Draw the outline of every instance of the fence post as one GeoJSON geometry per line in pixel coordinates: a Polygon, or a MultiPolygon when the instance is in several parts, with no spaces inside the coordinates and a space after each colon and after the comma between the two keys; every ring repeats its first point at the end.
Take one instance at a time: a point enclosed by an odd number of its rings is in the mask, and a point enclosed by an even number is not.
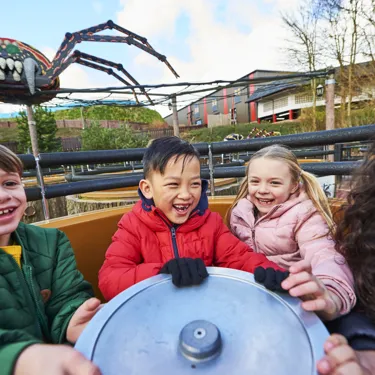
{"type": "Polygon", "coordinates": [[[334,161],[342,161],[342,157],[343,145],[342,143],[337,143],[335,144],[334,145],[334,161]]]}
{"type": "Polygon", "coordinates": [[[172,95],[171,97],[172,101],[173,115],[173,125],[174,135],[178,137],[180,137],[179,126],[178,114],[177,109],[177,102],[176,95],[172,95]]]}
{"type": "Polygon", "coordinates": [[[48,203],[47,198],[46,200],[45,189],[44,180],[42,170],[39,163],[39,158],[38,155],[35,159],[36,165],[37,179],[41,189],[42,200],[42,204],[44,217],[45,220],[49,220],[50,218],[48,203]]]}
{"type": "Polygon", "coordinates": [[[213,174],[214,174],[213,160],[213,156],[212,151],[211,144],[208,144],[208,148],[209,166],[210,182],[210,186],[211,196],[215,196],[215,191],[214,178],[213,174]]]}

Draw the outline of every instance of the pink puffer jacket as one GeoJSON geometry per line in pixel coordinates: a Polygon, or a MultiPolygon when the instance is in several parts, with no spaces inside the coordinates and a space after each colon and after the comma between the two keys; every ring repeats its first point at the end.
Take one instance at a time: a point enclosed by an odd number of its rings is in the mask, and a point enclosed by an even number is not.
{"type": "Polygon", "coordinates": [[[356,300],[354,289],[354,283],[352,274],[343,257],[335,251],[334,242],[328,234],[328,226],[304,191],[300,189],[297,193],[292,195],[288,201],[280,205],[275,206],[268,214],[256,220],[254,214],[254,207],[248,197],[240,200],[231,213],[230,224],[233,233],[257,252],[265,254],[267,258],[287,270],[293,263],[303,259],[311,260],[312,271],[327,287],[341,298],[343,305],[341,314],[346,314],[354,307],[356,300]]]}

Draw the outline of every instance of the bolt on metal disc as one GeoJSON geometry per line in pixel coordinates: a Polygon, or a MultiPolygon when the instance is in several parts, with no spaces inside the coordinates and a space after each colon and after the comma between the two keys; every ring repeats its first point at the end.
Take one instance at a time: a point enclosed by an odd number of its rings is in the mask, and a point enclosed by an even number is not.
{"type": "Polygon", "coordinates": [[[180,288],[173,286],[170,275],[158,275],[135,285],[122,293],[108,303],[97,313],[81,335],[76,344],[76,348],[99,367],[103,375],[115,375],[119,374],[134,375],[185,375],[198,373],[214,375],[240,374],[285,375],[317,375],[315,362],[324,355],[323,345],[329,333],[315,314],[306,312],[302,309],[300,300],[289,295],[270,292],[255,282],[252,274],[232,269],[208,267],[209,277],[199,286],[180,288]]]}

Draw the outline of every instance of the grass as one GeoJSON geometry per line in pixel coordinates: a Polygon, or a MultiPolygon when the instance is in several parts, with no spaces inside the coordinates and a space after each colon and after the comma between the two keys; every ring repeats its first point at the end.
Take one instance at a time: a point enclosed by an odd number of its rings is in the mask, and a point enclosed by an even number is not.
{"type": "Polygon", "coordinates": [[[263,129],[267,131],[276,131],[281,133],[281,135],[292,134],[300,132],[299,126],[299,122],[295,121],[286,121],[278,123],[274,124],[264,123],[259,124],[255,123],[245,124],[232,125],[228,126],[221,126],[210,129],[205,128],[197,130],[190,131],[189,133],[183,134],[183,138],[184,138],[192,142],[211,142],[222,141],[227,134],[236,133],[242,134],[245,138],[253,128],[263,129]]]}
{"type": "MultiPolygon", "coordinates": [[[[6,142],[17,141],[17,128],[0,128],[0,142],[6,142]]],[[[77,128],[59,128],[57,132],[57,136],[58,138],[77,137],[81,135],[81,129],[77,128]]]]}

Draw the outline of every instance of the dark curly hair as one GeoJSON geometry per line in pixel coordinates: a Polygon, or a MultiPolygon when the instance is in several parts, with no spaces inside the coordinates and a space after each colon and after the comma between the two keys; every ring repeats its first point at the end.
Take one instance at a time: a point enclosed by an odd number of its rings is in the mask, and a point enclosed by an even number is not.
{"type": "Polygon", "coordinates": [[[370,148],[362,164],[354,174],[351,185],[351,190],[347,198],[347,202],[342,209],[344,210],[343,219],[340,221],[335,234],[336,244],[336,250],[344,256],[353,274],[359,305],[369,317],[375,321],[375,141],[370,148]]]}

